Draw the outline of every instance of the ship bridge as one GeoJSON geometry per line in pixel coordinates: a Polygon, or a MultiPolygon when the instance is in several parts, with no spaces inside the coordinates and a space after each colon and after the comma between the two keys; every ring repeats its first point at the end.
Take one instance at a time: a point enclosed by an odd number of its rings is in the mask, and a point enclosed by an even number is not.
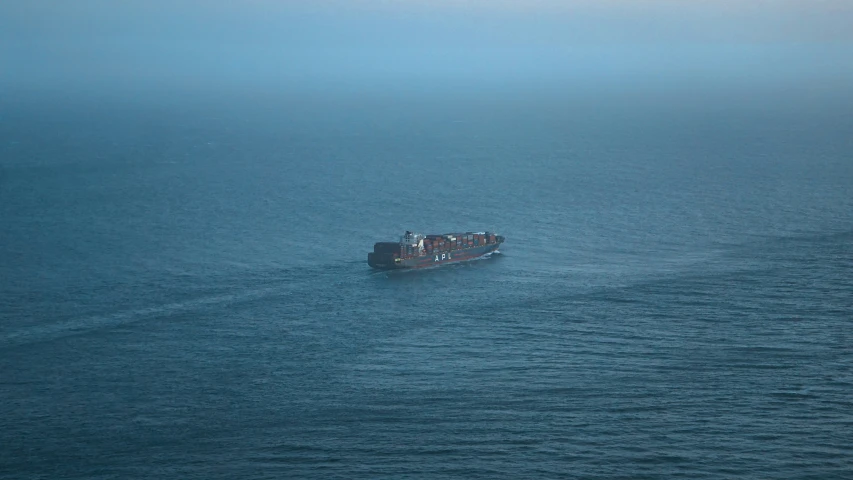
{"type": "Polygon", "coordinates": [[[425,235],[417,233],[410,231],[406,231],[405,234],[401,238],[401,244],[411,248],[421,254],[424,250],[424,243],[425,235]]]}

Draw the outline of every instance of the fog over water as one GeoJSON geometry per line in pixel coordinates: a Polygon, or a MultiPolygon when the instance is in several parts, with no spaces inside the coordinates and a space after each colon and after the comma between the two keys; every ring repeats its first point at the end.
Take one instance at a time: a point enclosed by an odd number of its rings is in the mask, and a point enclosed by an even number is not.
{"type": "Polygon", "coordinates": [[[611,84],[623,89],[638,85],[679,86],[784,85],[788,88],[843,88],[853,72],[850,50],[853,9],[848,2],[763,1],[746,5],[734,1],[680,2],[665,1],[483,2],[360,1],[350,2],[250,2],[196,1],[111,2],[98,0],[67,2],[37,0],[30,2],[9,2],[0,7],[0,57],[5,65],[0,78],[7,94],[30,89],[56,91],[131,89],[261,89],[274,92],[287,88],[357,89],[411,86],[434,89],[463,83],[482,87],[525,84],[588,85],[611,84]]]}

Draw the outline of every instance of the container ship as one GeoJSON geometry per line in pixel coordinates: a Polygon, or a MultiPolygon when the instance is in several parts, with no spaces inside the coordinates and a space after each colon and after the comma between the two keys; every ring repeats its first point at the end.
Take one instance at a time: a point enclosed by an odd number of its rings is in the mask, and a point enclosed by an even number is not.
{"type": "Polygon", "coordinates": [[[504,237],[491,232],[473,232],[426,235],[406,231],[399,242],[379,242],[375,243],[373,252],[368,253],[368,264],[373,268],[386,270],[397,269],[419,268],[472,259],[495,252],[504,241],[504,237]]]}

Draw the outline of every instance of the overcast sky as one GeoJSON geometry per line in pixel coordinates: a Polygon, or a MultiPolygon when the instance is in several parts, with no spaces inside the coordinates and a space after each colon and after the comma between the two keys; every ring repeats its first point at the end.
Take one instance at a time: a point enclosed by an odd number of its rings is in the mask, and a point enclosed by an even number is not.
{"type": "Polygon", "coordinates": [[[296,2],[276,0],[73,0],[23,0],[0,2],[0,84],[12,89],[24,85],[147,84],[296,85],[316,82],[403,81],[522,81],[526,79],[568,79],[591,82],[703,75],[725,79],[809,77],[837,81],[853,78],[853,0],[749,0],[559,0],[317,0],[296,2]]]}

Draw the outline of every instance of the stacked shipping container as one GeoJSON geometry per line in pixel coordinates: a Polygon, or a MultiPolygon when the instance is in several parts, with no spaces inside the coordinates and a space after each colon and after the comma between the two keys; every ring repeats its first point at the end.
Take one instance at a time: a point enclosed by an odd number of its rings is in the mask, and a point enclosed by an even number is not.
{"type": "MultiPolygon", "coordinates": [[[[424,254],[440,253],[447,252],[459,249],[476,247],[496,243],[496,235],[488,232],[484,234],[478,233],[467,232],[462,234],[426,235],[423,241],[424,249],[424,254]]],[[[421,252],[417,246],[390,243],[390,242],[376,243],[375,250],[376,253],[392,253],[395,258],[408,258],[419,256],[421,252]]]]}

